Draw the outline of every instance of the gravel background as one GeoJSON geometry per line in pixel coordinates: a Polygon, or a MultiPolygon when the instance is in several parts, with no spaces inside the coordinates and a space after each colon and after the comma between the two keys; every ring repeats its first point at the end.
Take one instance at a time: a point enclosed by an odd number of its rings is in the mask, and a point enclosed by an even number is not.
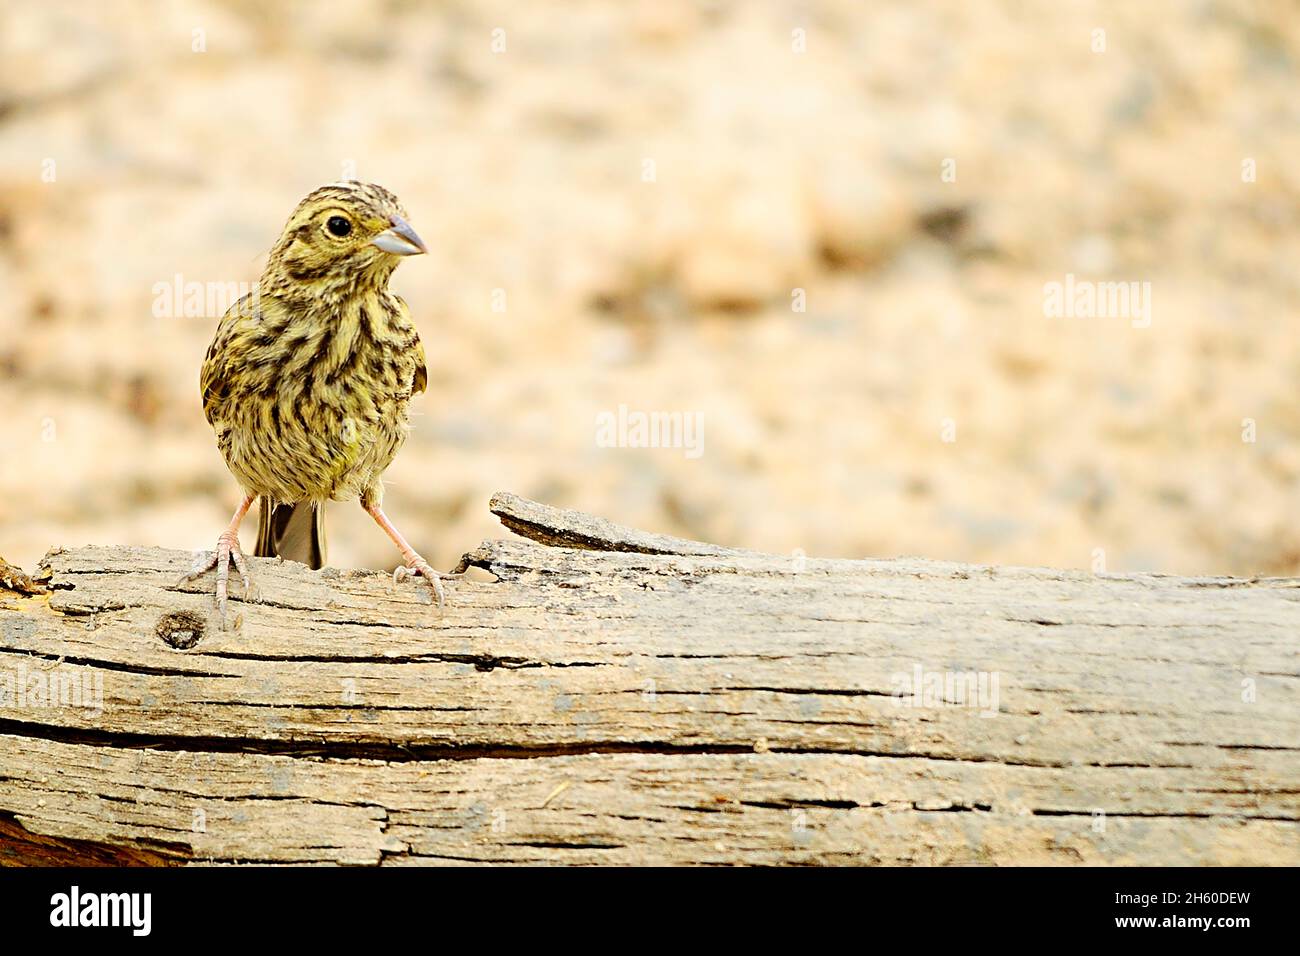
{"type": "MultiPolygon", "coordinates": [[[[438,566],[500,529],[485,506],[499,488],[654,530],[746,547],[829,556],[895,556],[1189,573],[1300,573],[1300,337],[1296,302],[1300,255],[1300,21],[1291,2],[920,2],[655,3],[5,3],[0,9],[0,554],[30,569],[49,546],[120,542],[209,549],[239,497],[201,413],[196,379],[219,314],[155,316],[156,283],[253,281],[292,206],[310,189],[349,173],[394,189],[434,254],[405,263],[395,276],[426,342],[431,377],[408,445],[388,474],[388,513],[438,566]],[[1151,282],[1152,323],[1044,316],[1044,283],[1081,279],[1151,282]],[[702,414],[704,451],[599,447],[595,416],[618,408],[702,414]]],[[[332,505],[331,564],[391,567],[397,556],[356,505],[332,505]]]]}

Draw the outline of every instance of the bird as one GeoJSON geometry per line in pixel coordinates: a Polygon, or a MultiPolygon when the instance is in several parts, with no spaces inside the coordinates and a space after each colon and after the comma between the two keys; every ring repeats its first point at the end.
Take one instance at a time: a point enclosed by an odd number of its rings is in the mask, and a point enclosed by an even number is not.
{"type": "Polygon", "coordinates": [[[215,568],[215,601],[224,629],[232,561],[240,574],[245,599],[256,599],[248,563],[239,543],[239,526],[255,500],[261,502],[255,556],[296,560],[318,570],[326,561],[324,506],[327,501],[356,499],[398,548],[404,563],[394,572],[395,580],[419,576],[430,586],[440,609],[446,600],[441,577],[407,541],[384,513],[382,476],[410,433],[409,407],[413,394],[427,389],[428,375],[424,348],[405,301],[388,289],[389,279],[402,259],[428,252],[394,193],[376,184],[349,180],[316,188],[301,201],[290,216],[253,291],[231,305],[219,323],[200,370],[202,406],[225,462],[244,494],[212,554],[202,553],[183,581],[194,581],[215,568]]]}

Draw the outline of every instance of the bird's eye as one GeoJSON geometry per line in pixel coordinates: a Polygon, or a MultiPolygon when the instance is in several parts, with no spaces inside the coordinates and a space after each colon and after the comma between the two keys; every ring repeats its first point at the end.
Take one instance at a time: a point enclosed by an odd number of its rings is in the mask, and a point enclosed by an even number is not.
{"type": "Polygon", "coordinates": [[[331,216],[326,225],[328,230],[333,236],[342,237],[349,235],[352,229],[352,225],[349,220],[342,216],[331,216]]]}

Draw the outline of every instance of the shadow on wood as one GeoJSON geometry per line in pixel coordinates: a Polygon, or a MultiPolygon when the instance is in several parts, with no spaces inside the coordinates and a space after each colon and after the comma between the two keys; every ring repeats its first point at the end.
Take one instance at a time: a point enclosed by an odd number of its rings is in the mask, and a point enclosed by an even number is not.
{"type": "Polygon", "coordinates": [[[253,559],[262,602],[232,601],[232,628],[221,630],[212,609],[211,578],[179,584],[192,555],[156,548],[54,550],[34,578],[48,589],[0,590],[0,862],[590,863],[939,864],[1295,864],[1300,862],[1300,682],[1294,649],[1300,617],[1300,580],[1168,577],[979,567],[919,560],[819,560],[744,552],[632,530],[502,493],[491,504],[506,526],[533,540],[487,541],[461,560],[495,579],[449,581],[447,608],[432,607],[426,589],[383,575],[253,559]]]}

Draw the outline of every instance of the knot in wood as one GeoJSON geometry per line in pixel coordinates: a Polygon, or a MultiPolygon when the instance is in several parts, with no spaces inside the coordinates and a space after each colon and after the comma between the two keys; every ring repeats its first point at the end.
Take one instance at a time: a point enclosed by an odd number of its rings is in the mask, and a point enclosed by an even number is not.
{"type": "Polygon", "coordinates": [[[174,611],[166,614],[160,618],[156,627],[156,633],[165,643],[174,648],[184,650],[192,649],[203,637],[206,624],[199,615],[191,611],[174,611]]]}

